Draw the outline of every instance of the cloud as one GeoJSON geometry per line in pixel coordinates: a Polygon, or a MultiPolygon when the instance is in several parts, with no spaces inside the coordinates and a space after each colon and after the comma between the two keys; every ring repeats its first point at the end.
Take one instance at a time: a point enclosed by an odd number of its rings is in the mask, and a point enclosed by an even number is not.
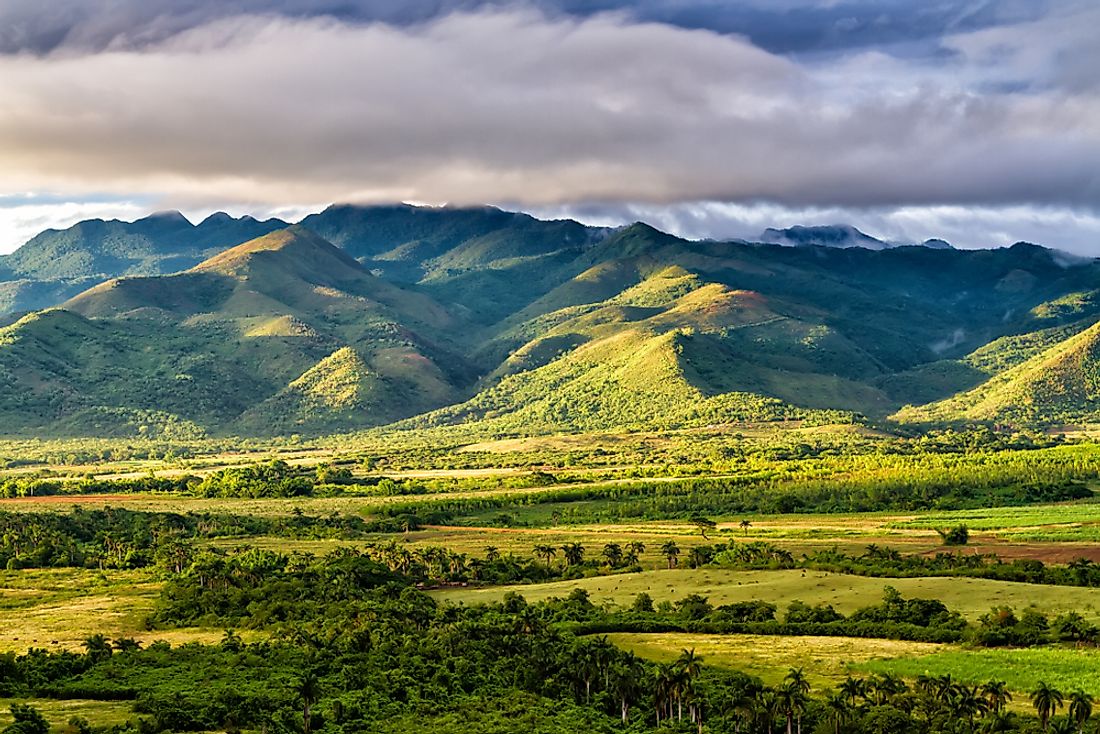
{"type": "Polygon", "coordinates": [[[940,37],[951,32],[971,31],[1041,17],[1051,3],[1008,0],[940,0],[918,3],[907,0],[741,0],[732,3],[709,0],[401,0],[138,0],[49,0],[6,0],[0,7],[0,53],[133,48],[153,44],[214,21],[245,14],[287,17],[297,19],[330,17],[351,23],[383,22],[401,25],[421,23],[456,12],[520,7],[533,8],[552,16],[588,17],[605,12],[617,12],[638,20],[745,36],[758,46],[777,53],[828,53],[854,48],[889,47],[906,54],[934,51],[940,37]]]}
{"type": "Polygon", "coordinates": [[[872,209],[806,207],[792,208],[766,203],[744,204],[717,202],[686,202],[664,206],[627,204],[605,205],[570,205],[531,208],[532,213],[543,218],[572,218],[597,226],[619,226],[636,221],[644,221],[660,229],[690,239],[739,239],[756,240],[765,228],[810,225],[852,224],[862,231],[883,240],[901,243],[917,243],[932,238],[942,238],[963,249],[1003,247],[1023,240],[1080,255],[1100,256],[1100,214],[1056,207],[1008,206],[914,206],[872,209]]]}
{"type": "Polygon", "coordinates": [[[1038,25],[1044,35],[1028,39],[1036,21],[953,35],[950,58],[911,60],[872,51],[809,62],[769,52],[742,38],[612,15],[579,18],[510,9],[455,13],[413,25],[347,22],[339,19],[237,16],[187,29],[146,45],[120,44],[109,50],[0,57],[0,191],[44,190],[158,193],[181,209],[212,201],[246,202],[264,208],[330,201],[515,202],[523,206],[629,202],[663,205],[697,201],[768,202],[792,210],[845,207],[865,210],[944,206],[1100,208],[1100,94],[1056,70],[1067,49],[1100,65],[1100,47],[1082,45],[1074,28],[1100,26],[1097,9],[1069,6],[1038,25]],[[1024,57],[1042,47],[1042,77],[1029,80],[1024,57]],[[999,66],[991,55],[998,49],[1013,63],[999,66]]]}
{"type": "Polygon", "coordinates": [[[64,228],[83,220],[96,218],[109,219],[133,219],[141,216],[147,211],[147,202],[109,199],[86,201],[67,201],[65,197],[26,195],[10,196],[0,196],[0,254],[12,251],[35,235],[48,228],[64,228]]]}

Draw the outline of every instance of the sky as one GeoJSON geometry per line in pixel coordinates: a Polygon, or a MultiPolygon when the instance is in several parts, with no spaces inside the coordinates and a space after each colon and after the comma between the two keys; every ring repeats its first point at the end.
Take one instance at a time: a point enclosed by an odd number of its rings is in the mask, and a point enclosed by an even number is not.
{"type": "Polygon", "coordinates": [[[39,230],[93,217],[132,219],[156,210],[176,208],[196,219],[215,210],[294,219],[333,202],[486,203],[611,226],[639,219],[689,237],[753,237],[771,225],[850,223],[883,239],[912,242],[938,236],[963,247],[1001,246],[1024,240],[1100,257],[1100,4],[1092,0],[577,0],[50,0],[2,0],[0,15],[0,252],[10,251],[39,230]]]}

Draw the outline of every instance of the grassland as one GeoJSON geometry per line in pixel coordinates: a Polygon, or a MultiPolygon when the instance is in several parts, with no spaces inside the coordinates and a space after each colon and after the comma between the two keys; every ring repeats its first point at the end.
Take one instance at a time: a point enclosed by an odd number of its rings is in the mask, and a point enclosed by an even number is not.
{"type": "Polygon", "coordinates": [[[112,639],[131,637],[145,644],[157,640],[164,640],[172,644],[218,641],[224,630],[192,628],[151,631],[146,628],[145,619],[152,610],[161,585],[152,573],[143,571],[102,571],[82,569],[45,569],[40,570],[0,571],[0,651],[25,652],[29,647],[80,650],[84,639],[98,632],[112,639]]]}
{"type": "Polygon", "coordinates": [[[761,600],[776,604],[782,609],[796,599],[810,604],[827,603],[845,614],[880,601],[885,585],[894,586],[905,596],[937,599],[973,620],[997,604],[1022,608],[1033,604],[1049,614],[1075,610],[1094,619],[1100,619],[1100,589],[1044,586],[968,578],[925,578],[885,579],[796,570],[734,571],[706,568],[697,570],[677,569],[537,584],[502,587],[449,589],[432,592],[440,599],[455,603],[470,604],[499,600],[508,591],[518,592],[530,600],[567,596],[573,588],[582,588],[588,591],[593,602],[627,606],[638,593],[646,592],[656,601],[675,600],[691,594],[701,594],[717,605],[753,600],[761,600]]]}
{"type": "Polygon", "coordinates": [[[954,678],[966,683],[975,684],[996,678],[1005,680],[1011,689],[1020,692],[1032,691],[1040,681],[1045,681],[1064,691],[1083,690],[1094,696],[1100,696],[1100,651],[1065,648],[1030,648],[975,650],[947,649],[927,655],[864,662],[857,665],[856,670],[860,672],[887,672],[911,679],[921,674],[935,675],[949,674],[954,678]]]}
{"type": "Polygon", "coordinates": [[[610,641],[647,659],[662,662],[674,660],[685,649],[694,649],[708,664],[742,671],[758,676],[766,683],[772,685],[780,682],[791,667],[802,667],[812,685],[819,688],[834,686],[855,670],[856,666],[874,661],[890,661],[937,654],[947,647],[940,644],[841,637],[774,637],[744,634],[724,635],[701,635],[681,633],[615,633],[607,636],[610,641]]]}
{"type": "Polygon", "coordinates": [[[47,719],[53,732],[76,732],[75,728],[69,726],[68,721],[75,717],[83,718],[98,727],[109,727],[125,723],[136,718],[131,709],[132,703],[128,701],[112,701],[73,699],[10,699],[0,698],[0,727],[6,726],[13,721],[8,708],[13,703],[31,704],[47,719]]]}

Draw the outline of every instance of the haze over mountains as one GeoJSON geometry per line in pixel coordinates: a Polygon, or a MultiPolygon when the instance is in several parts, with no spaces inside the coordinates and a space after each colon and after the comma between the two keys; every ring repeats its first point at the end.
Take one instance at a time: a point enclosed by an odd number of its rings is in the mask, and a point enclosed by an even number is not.
{"type": "Polygon", "coordinates": [[[62,232],[47,231],[1,262],[0,306],[9,312],[39,309],[0,329],[0,421],[11,434],[198,436],[209,432],[260,435],[341,431],[377,426],[483,435],[686,427],[778,419],[940,422],[981,421],[1030,426],[1093,421],[1100,406],[1100,380],[1096,374],[1099,265],[1025,243],[997,250],[959,251],[935,240],[922,247],[896,247],[842,226],[768,231],[786,246],[739,242],[690,242],[639,224],[613,231],[486,208],[437,209],[401,206],[333,206],[296,224],[214,215],[196,226],[175,214],[161,214],[133,223],[89,221],[62,232]]]}

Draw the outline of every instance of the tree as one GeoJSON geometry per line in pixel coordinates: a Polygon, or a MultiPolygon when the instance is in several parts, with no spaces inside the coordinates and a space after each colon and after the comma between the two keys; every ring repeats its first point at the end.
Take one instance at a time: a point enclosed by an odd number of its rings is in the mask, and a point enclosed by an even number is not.
{"type": "Polygon", "coordinates": [[[680,553],[680,549],[675,542],[670,540],[664,543],[660,549],[662,554],[666,557],[668,564],[668,568],[671,569],[677,565],[678,557],[680,553]]]}
{"type": "Polygon", "coordinates": [[[302,704],[303,708],[303,730],[304,734],[310,734],[311,730],[312,707],[318,700],[320,693],[320,684],[318,679],[315,674],[311,672],[307,672],[298,682],[295,692],[302,704]]]}
{"type": "MultiPolygon", "coordinates": [[[[785,703],[789,706],[789,714],[796,717],[798,734],[802,732],[802,714],[805,709],[807,697],[811,687],[801,668],[792,668],[784,678],[785,703]]],[[[790,722],[788,718],[788,732],[790,728],[790,722]]]]}
{"type": "Polygon", "coordinates": [[[1064,699],[1062,692],[1041,680],[1037,687],[1031,694],[1031,702],[1039,717],[1043,729],[1048,730],[1051,716],[1063,705],[1064,699]]]}
{"type": "Polygon", "coordinates": [[[866,698],[867,694],[867,687],[865,679],[856,678],[849,676],[843,681],[839,687],[839,691],[844,698],[851,706],[855,706],[858,698],[866,698]]]}
{"type": "Polygon", "coordinates": [[[968,528],[964,523],[947,529],[936,528],[936,532],[940,535],[943,545],[948,546],[958,546],[967,545],[969,538],[969,532],[968,528]]]}
{"type": "Polygon", "coordinates": [[[702,516],[693,516],[691,521],[699,530],[703,539],[708,540],[707,532],[716,528],[717,523],[714,521],[702,516]]]}
{"type": "Polygon", "coordinates": [[[637,541],[631,541],[626,546],[624,558],[624,564],[632,566],[638,564],[640,559],[640,555],[645,552],[646,547],[644,543],[637,541]]]}
{"type": "Polygon", "coordinates": [[[645,669],[641,661],[632,653],[628,653],[625,658],[616,663],[609,671],[609,689],[618,701],[620,706],[621,721],[625,725],[629,723],[630,708],[637,702],[644,690],[642,679],[645,669]]]}
{"type": "Polygon", "coordinates": [[[10,711],[13,722],[3,730],[4,734],[49,734],[50,725],[38,710],[32,706],[15,703],[11,703],[10,711]]]}
{"type": "Polygon", "coordinates": [[[631,607],[631,611],[638,613],[654,613],[654,606],[652,597],[647,592],[640,592],[635,598],[631,607]]]}
{"type": "Polygon", "coordinates": [[[752,526],[752,522],[747,519],[742,519],[739,524],[739,525],[743,532],[743,534],[747,536],[748,529],[752,526]]]}
{"type": "Polygon", "coordinates": [[[83,643],[87,656],[94,661],[97,661],[111,656],[113,649],[111,644],[107,637],[102,634],[97,633],[86,638],[83,643]]]}
{"type": "Polygon", "coordinates": [[[693,681],[702,673],[702,658],[696,654],[695,649],[683,649],[675,664],[678,675],[677,697],[678,701],[678,719],[682,719],[682,704],[685,700],[689,701],[690,718],[694,721],[698,721],[698,711],[692,696],[693,690],[693,681]]]}
{"type": "Polygon", "coordinates": [[[585,550],[582,544],[575,542],[571,542],[561,546],[564,558],[567,566],[579,565],[583,563],[585,550]]]}
{"type": "Polygon", "coordinates": [[[1005,681],[991,680],[981,685],[980,689],[989,706],[989,709],[995,714],[1000,714],[1005,708],[1008,702],[1012,701],[1012,695],[1008,689],[1005,681]]]}
{"type": "Polygon", "coordinates": [[[500,553],[497,547],[491,545],[484,547],[485,557],[485,561],[490,563],[494,562],[500,558],[500,553]]]}
{"type": "Polygon", "coordinates": [[[1066,567],[1072,572],[1078,584],[1084,586],[1089,586],[1094,569],[1098,568],[1089,558],[1079,557],[1071,561],[1066,567]]]}
{"type": "Polygon", "coordinates": [[[1093,698],[1080,689],[1070,693],[1068,713],[1070,718],[1076,724],[1079,732],[1083,732],[1085,725],[1091,717],[1093,712],[1093,698]]]}
{"type": "Polygon", "coordinates": [[[848,721],[851,714],[851,708],[845,694],[838,692],[833,692],[826,698],[825,705],[826,709],[833,724],[833,730],[834,734],[840,734],[841,727],[848,721]]]}
{"type": "Polygon", "coordinates": [[[604,545],[602,550],[602,554],[611,568],[617,568],[622,564],[623,556],[623,548],[617,543],[612,542],[604,545]]]}
{"type": "Polygon", "coordinates": [[[544,559],[545,565],[549,568],[553,557],[557,554],[557,550],[555,546],[547,544],[539,544],[534,547],[534,552],[537,557],[544,559]]]}

